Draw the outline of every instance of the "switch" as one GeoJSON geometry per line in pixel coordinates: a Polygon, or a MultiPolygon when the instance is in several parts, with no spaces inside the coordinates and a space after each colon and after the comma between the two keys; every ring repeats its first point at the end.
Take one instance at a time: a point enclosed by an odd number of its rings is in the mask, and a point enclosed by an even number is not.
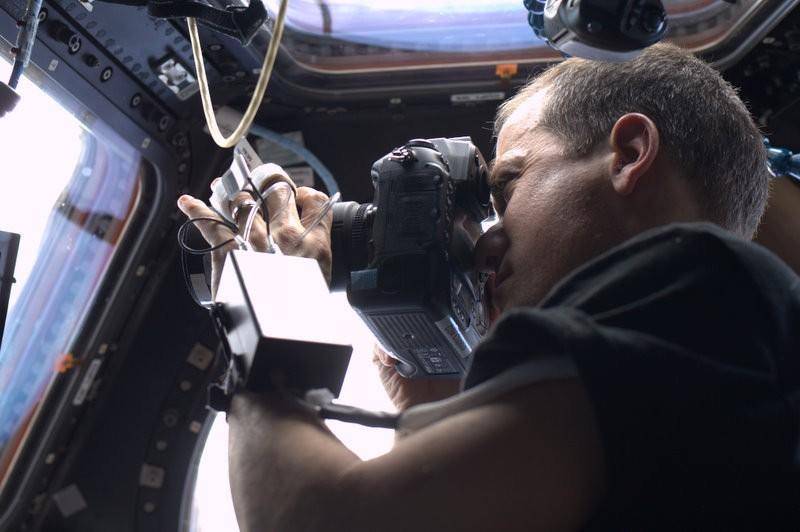
{"type": "Polygon", "coordinates": [[[99,60],[95,55],[91,54],[84,54],[83,59],[84,63],[91,68],[96,68],[99,64],[99,60]]]}

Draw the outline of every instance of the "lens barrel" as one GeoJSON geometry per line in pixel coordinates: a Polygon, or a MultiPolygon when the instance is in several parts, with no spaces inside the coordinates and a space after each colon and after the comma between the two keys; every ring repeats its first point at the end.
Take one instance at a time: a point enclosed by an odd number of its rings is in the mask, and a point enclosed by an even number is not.
{"type": "Polygon", "coordinates": [[[344,202],[334,204],[331,235],[332,259],[331,291],[342,290],[346,289],[350,279],[350,273],[363,268],[367,266],[370,252],[369,247],[376,208],[373,204],[360,204],[356,202],[344,202]]]}

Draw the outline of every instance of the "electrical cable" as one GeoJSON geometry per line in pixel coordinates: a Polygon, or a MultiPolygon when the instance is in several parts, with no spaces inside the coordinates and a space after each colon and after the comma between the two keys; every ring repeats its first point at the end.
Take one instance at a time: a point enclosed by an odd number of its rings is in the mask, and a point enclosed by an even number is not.
{"type": "Polygon", "coordinates": [[[240,238],[238,235],[238,227],[234,224],[224,219],[219,219],[208,217],[199,217],[197,218],[189,219],[180,226],[177,233],[178,244],[181,249],[181,267],[185,283],[188,291],[193,300],[200,306],[207,308],[212,304],[211,293],[209,289],[205,295],[206,302],[203,302],[198,295],[197,290],[192,282],[192,276],[189,270],[187,262],[187,255],[205,256],[228,245],[233,242],[238,242],[240,238]],[[187,242],[188,230],[198,222],[202,222],[215,223],[224,226],[233,232],[233,237],[217,245],[199,249],[190,247],[187,242]]]}
{"type": "Polygon", "coordinates": [[[332,172],[327,168],[323,162],[319,159],[309,150],[299,143],[281,134],[267,128],[259,124],[251,124],[250,134],[264,139],[292,152],[311,166],[325,186],[330,197],[339,192],[339,186],[332,172]]]}
{"type": "MultiPolygon", "coordinates": [[[[201,284],[195,285],[187,263],[187,255],[206,256],[235,242],[241,250],[251,250],[250,239],[256,216],[260,211],[265,221],[267,234],[266,253],[283,254],[282,250],[273,240],[270,229],[270,222],[288,208],[294,196],[294,191],[289,183],[283,180],[273,184],[262,193],[258,189],[250,176],[250,171],[244,173],[250,188],[245,190],[253,196],[255,201],[248,214],[244,228],[241,235],[237,224],[223,217],[200,217],[187,220],[178,229],[177,238],[181,252],[181,266],[187,288],[192,298],[197,304],[206,308],[213,306],[213,296],[207,286],[201,284]],[[233,236],[219,244],[203,248],[192,248],[187,241],[190,228],[195,226],[199,222],[218,224],[230,230],[233,236]],[[265,198],[267,198],[279,189],[285,189],[287,193],[282,206],[274,212],[270,212],[265,198]],[[198,291],[202,292],[202,297],[198,297],[198,291]]],[[[335,203],[339,201],[341,195],[337,192],[325,202],[320,211],[307,225],[294,246],[299,246],[313,229],[318,226],[335,203]]],[[[234,164],[246,164],[239,154],[235,153],[234,164]]],[[[204,282],[208,284],[207,276],[204,282]]]]}
{"type": "MultiPolygon", "coordinates": [[[[253,224],[262,202],[261,198],[259,198],[251,209],[248,215],[245,226],[243,239],[247,242],[249,242],[253,224]]],[[[267,236],[268,240],[270,239],[269,230],[269,224],[265,224],[267,227],[267,236]]]]}
{"type": "Polygon", "coordinates": [[[226,137],[220,130],[213,107],[208,83],[196,19],[187,17],[187,22],[203,109],[210,134],[216,143],[223,148],[232,148],[246,135],[252,124],[263,99],[278,53],[284,27],[288,0],[281,0],[272,38],[269,45],[253,95],[246,109],[240,122],[230,136],[226,137]]]}
{"type": "MultiPolygon", "coordinates": [[[[284,181],[280,181],[270,186],[263,193],[258,193],[259,199],[256,204],[264,203],[264,208],[262,214],[266,222],[267,236],[267,252],[279,254],[283,254],[281,249],[273,239],[270,230],[269,222],[287,209],[292,198],[294,198],[294,191],[288,183],[284,181]],[[277,212],[271,214],[264,198],[268,198],[271,194],[280,188],[284,188],[288,191],[283,204],[277,212]]],[[[245,238],[248,242],[257,211],[254,207],[249,214],[246,222],[244,234],[245,238]]],[[[305,232],[298,241],[298,245],[301,243],[305,235],[305,232]]],[[[250,181],[251,186],[254,186],[251,179],[250,181]]]]}
{"type": "Polygon", "coordinates": [[[341,194],[336,191],[326,202],[318,214],[309,224],[299,239],[298,243],[301,243],[310,232],[321,223],[327,213],[328,213],[335,203],[339,202],[341,198],[341,194]]]}

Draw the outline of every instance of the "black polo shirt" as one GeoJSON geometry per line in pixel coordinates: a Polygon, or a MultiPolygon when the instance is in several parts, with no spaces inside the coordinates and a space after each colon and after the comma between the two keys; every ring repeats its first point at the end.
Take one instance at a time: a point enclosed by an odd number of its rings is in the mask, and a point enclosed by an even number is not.
{"type": "Polygon", "coordinates": [[[593,403],[606,454],[609,494],[587,530],[800,530],[800,445],[800,278],[769,251],[709,224],[678,224],[649,231],[613,249],[570,274],[536,307],[508,311],[478,348],[464,386],[468,389],[536,356],[566,356],[572,359],[593,403]]]}

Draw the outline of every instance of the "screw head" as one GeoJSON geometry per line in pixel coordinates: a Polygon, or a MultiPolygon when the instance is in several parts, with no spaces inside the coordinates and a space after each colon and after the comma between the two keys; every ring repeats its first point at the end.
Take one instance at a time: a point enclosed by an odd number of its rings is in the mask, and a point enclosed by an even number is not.
{"type": "Polygon", "coordinates": [[[142,98],[141,94],[137,94],[139,93],[133,95],[130,101],[130,106],[134,108],[139,106],[142,102],[142,98]]]}
{"type": "Polygon", "coordinates": [[[113,71],[112,67],[107,67],[101,72],[101,76],[100,78],[102,82],[106,82],[111,79],[113,75],[113,71]]]}

